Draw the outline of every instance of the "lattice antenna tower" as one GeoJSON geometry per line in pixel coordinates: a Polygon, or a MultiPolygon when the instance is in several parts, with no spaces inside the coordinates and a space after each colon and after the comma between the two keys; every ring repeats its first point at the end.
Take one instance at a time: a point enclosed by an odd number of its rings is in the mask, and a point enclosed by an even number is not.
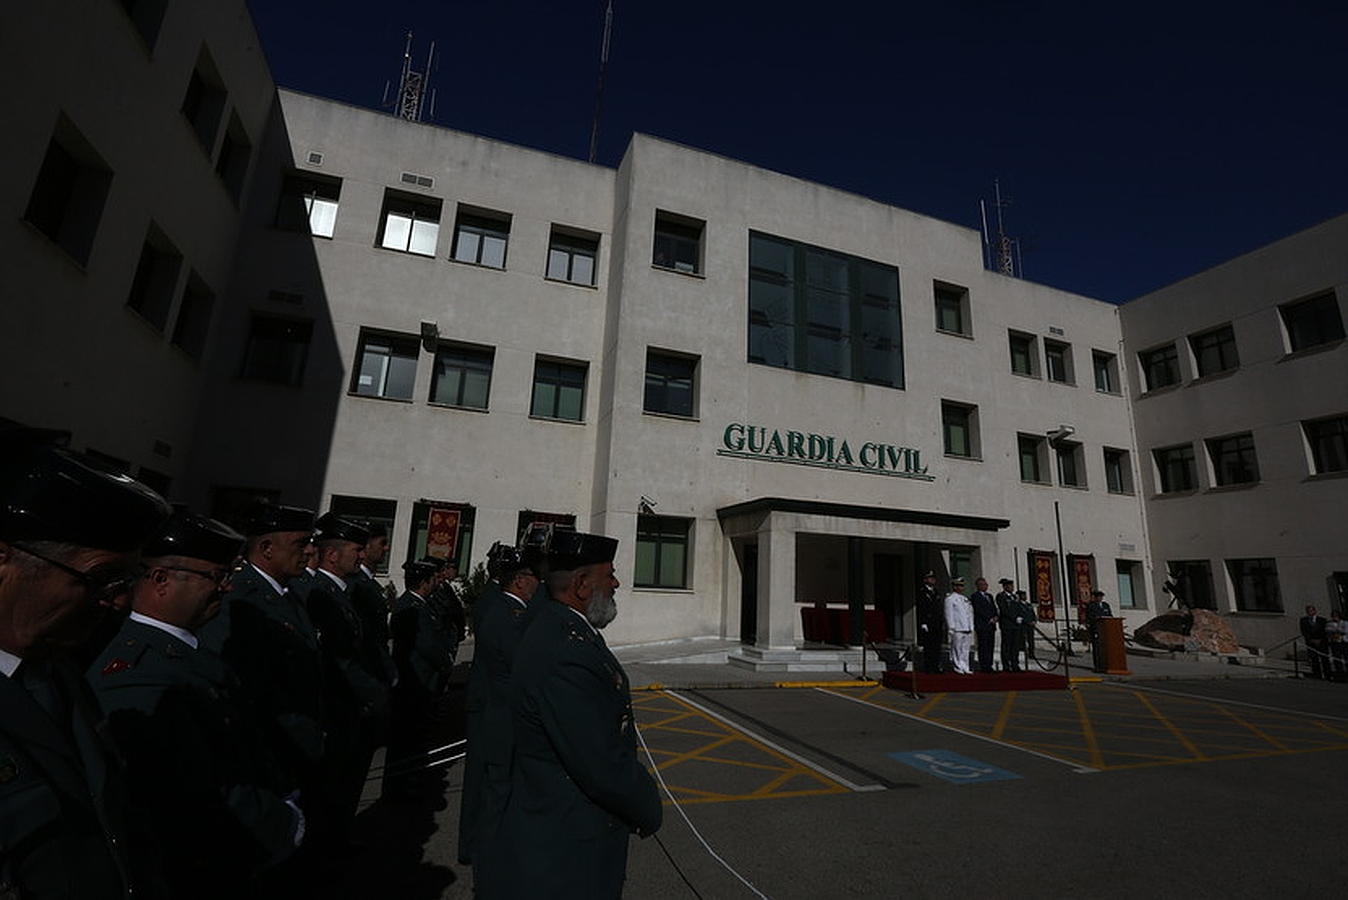
{"type": "Polygon", "coordinates": [[[1005,231],[1004,210],[1011,205],[1011,199],[1002,195],[999,179],[994,179],[994,202],[996,225],[995,235],[990,240],[985,204],[980,200],[982,215],[984,244],[989,254],[988,265],[991,270],[1012,277],[1022,277],[1021,268],[1017,261],[1019,248],[1018,243],[1005,231]]]}
{"type": "Polygon", "coordinates": [[[605,80],[609,54],[613,17],[613,0],[605,0],[605,9],[598,80],[594,113],[593,117],[588,159],[590,163],[596,163],[605,80]]]}
{"type": "MultiPolygon", "coordinates": [[[[422,121],[423,112],[428,113],[430,119],[434,121],[435,111],[435,91],[429,87],[429,79],[434,60],[435,43],[431,42],[424,70],[419,71],[413,68],[412,51],[413,34],[410,30],[407,34],[402,69],[393,112],[398,117],[409,121],[418,122],[422,121]]],[[[385,96],[385,105],[388,105],[388,86],[386,83],[385,96]]]]}

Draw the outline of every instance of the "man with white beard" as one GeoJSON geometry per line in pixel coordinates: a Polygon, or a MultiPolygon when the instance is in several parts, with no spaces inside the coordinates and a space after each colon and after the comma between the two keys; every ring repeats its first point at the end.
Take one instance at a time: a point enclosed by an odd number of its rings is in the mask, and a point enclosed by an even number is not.
{"type": "Polygon", "coordinates": [[[539,603],[517,649],[513,671],[512,713],[515,747],[509,799],[496,834],[483,836],[483,850],[474,857],[476,895],[481,898],[530,896],[542,891],[552,898],[614,898],[621,897],[630,833],[645,837],[660,828],[662,813],[657,786],[638,758],[628,679],[599,633],[618,613],[613,591],[620,585],[612,567],[618,541],[601,535],[555,532],[548,550],[550,600],[539,603]]]}

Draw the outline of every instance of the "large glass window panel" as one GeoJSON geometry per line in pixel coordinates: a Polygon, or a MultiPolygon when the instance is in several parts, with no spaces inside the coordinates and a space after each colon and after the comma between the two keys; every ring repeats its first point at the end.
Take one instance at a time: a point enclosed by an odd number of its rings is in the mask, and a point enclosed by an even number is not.
{"type": "Polygon", "coordinates": [[[657,212],[653,248],[653,265],[691,274],[701,273],[700,257],[702,230],[702,224],[694,225],[657,212]]]}
{"type": "Polygon", "coordinates": [[[410,240],[408,247],[409,252],[431,256],[435,254],[438,238],[438,222],[419,220],[412,222],[410,240]]]}
{"type": "Polygon", "coordinates": [[[670,517],[643,515],[638,517],[634,585],[644,587],[682,589],[687,587],[687,579],[690,520],[670,517]]]}
{"type": "Polygon", "coordinates": [[[1319,474],[1334,472],[1348,471],[1348,416],[1344,416],[1303,423],[1311,450],[1314,473],[1319,474]]]}
{"type": "Polygon", "coordinates": [[[1197,373],[1199,377],[1210,375],[1237,367],[1238,361],[1234,332],[1230,324],[1190,337],[1190,343],[1194,356],[1197,373]]]}
{"type": "Polygon", "coordinates": [[[654,351],[648,351],[643,410],[649,412],[688,417],[692,417],[694,413],[694,382],[697,363],[696,359],[665,354],[654,351]]]}
{"type": "Polygon", "coordinates": [[[1241,611],[1282,612],[1282,607],[1276,562],[1273,558],[1229,559],[1227,564],[1236,600],[1237,609],[1241,611]]]}
{"type": "Polygon", "coordinates": [[[1252,435],[1247,433],[1208,441],[1208,447],[1211,458],[1215,480],[1218,485],[1228,485],[1257,482],[1259,477],[1256,455],[1252,435]]]}
{"type": "Polygon", "coordinates": [[[351,392],[361,396],[381,397],[389,399],[408,400],[412,399],[419,346],[417,339],[410,336],[395,336],[367,333],[361,337],[356,371],[351,392]]]}
{"type": "Polygon", "coordinates": [[[411,216],[391,212],[386,216],[382,244],[385,248],[397,250],[408,250],[413,221],[411,216]]]}
{"type": "Polygon", "coordinates": [[[1177,350],[1173,343],[1163,347],[1141,353],[1140,358],[1144,373],[1146,389],[1152,390],[1180,383],[1180,375],[1177,350]]]}
{"type": "Polygon", "coordinates": [[[1197,480],[1194,449],[1190,443],[1174,447],[1159,449],[1154,451],[1162,493],[1192,490],[1197,488],[1197,480]]]}
{"type": "Polygon", "coordinates": [[[1282,313],[1292,352],[1343,339],[1346,335],[1335,292],[1330,291],[1311,298],[1282,307],[1282,313]]]}
{"type": "Polygon", "coordinates": [[[579,422],[583,414],[583,404],[586,369],[583,365],[540,360],[536,362],[531,410],[531,415],[579,422]]]}
{"type": "Polygon", "coordinates": [[[1009,344],[1012,373],[1031,376],[1035,375],[1034,356],[1034,337],[1013,333],[1009,337],[1009,344]]]}

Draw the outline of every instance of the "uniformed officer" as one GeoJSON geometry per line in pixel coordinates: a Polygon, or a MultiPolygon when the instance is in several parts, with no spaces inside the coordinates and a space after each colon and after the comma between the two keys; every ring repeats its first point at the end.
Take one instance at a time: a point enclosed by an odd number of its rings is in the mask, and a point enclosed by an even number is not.
{"type": "Polygon", "coordinates": [[[513,746],[509,690],[516,649],[526,626],[530,604],[539,582],[530,551],[498,544],[491,564],[500,582],[499,597],[484,603],[480,594],[472,664],[469,675],[466,703],[466,731],[467,743],[459,824],[458,858],[461,863],[471,864],[483,835],[494,834],[509,794],[510,760],[513,746]]]}
{"type": "Polygon", "coordinates": [[[107,474],[79,455],[53,445],[50,434],[10,426],[0,433],[0,711],[0,896],[92,900],[157,895],[155,877],[143,867],[134,842],[121,772],[96,728],[101,716],[91,691],[69,656],[87,637],[103,610],[126,601],[139,547],[169,514],[169,506],[154,492],[127,477],[107,474]]]}
{"type": "Polygon", "coordinates": [[[244,538],[226,525],[180,509],[143,550],[144,572],[133,588],[131,616],[87,673],[127,767],[129,789],[150,814],[150,830],[158,846],[172,897],[235,897],[248,888],[254,876],[288,858],[301,843],[306,820],[290,795],[293,787],[261,739],[261,730],[236,695],[239,685],[220,658],[200,645],[195,632],[219,610],[221,589],[228,584],[244,538]]]}
{"type": "Polygon", "coordinates": [[[513,673],[512,710],[515,748],[509,800],[496,835],[483,835],[481,860],[475,858],[475,879],[480,896],[515,898],[545,890],[553,898],[615,898],[621,896],[630,833],[646,836],[660,828],[662,812],[656,785],[638,757],[627,675],[604,643],[599,631],[617,615],[614,593],[619,584],[612,565],[618,541],[599,535],[560,531],[554,534],[549,554],[551,602],[539,605],[516,651],[513,673]]]}
{"type": "Polygon", "coordinates": [[[1023,644],[1028,661],[1036,659],[1035,648],[1035,634],[1037,617],[1035,604],[1031,603],[1024,590],[1016,590],[1016,599],[1023,621],[1023,644]]]}
{"type": "Polygon", "coordinates": [[[1094,666],[1096,670],[1104,670],[1103,646],[1100,639],[1099,624],[1100,619],[1112,617],[1113,613],[1109,603],[1104,598],[1106,593],[1098,589],[1093,589],[1090,593],[1091,599],[1085,607],[1085,616],[1092,649],[1094,666]]]}
{"type": "Polygon", "coordinates": [[[1001,589],[995,599],[998,615],[997,621],[1001,637],[1001,654],[1003,670],[1009,672],[1021,672],[1020,658],[1025,622],[1023,613],[1018,605],[1016,596],[1013,590],[1014,582],[1009,578],[1001,578],[999,582],[1001,589]]]}
{"type": "Polygon", "coordinates": [[[946,628],[943,607],[943,598],[937,593],[935,572],[927,571],[923,577],[923,582],[919,589],[916,603],[919,635],[919,643],[922,648],[923,672],[935,674],[942,672],[941,654],[946,628]]]}
{"type": "Polygon", "coordinates": [[[365,668],[376,675],[386,686],[391,686],[397,674],[389,650],[388,606],[384,589],[375,578],[374,572],[387,556],[389,542],[387,525],[377,522],[364,523],[371,536],[364,550],[364,558],[357,571],[351,578],[352,602],[361,620],[362,634],[362,660],[365,668]]]}

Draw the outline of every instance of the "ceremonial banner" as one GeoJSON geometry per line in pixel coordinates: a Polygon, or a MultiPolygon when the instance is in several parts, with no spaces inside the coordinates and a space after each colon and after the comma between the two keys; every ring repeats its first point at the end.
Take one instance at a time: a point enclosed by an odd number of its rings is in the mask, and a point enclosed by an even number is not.
{"type": "Polygon", "coordinates": [[[1029,551],[1030,569],[1032,580],[1032,600],[1036,605],[1036,615],[1039,621],[1054,621],[1056,617],[1055,603],[1053,593],[1053,555],[1045,552],[1029,551]]]}
{"type": "Polygon", "coordinates": [[[460,510],[432,507],[429,513],[426,554],[437,559],[456,559],[460,520],[460,510]]]}
{"type": "Polygon", "coordinates": [[[1090,601],[1094,582],[1092,572],[1092,566],[1093,558],[1089,556],[1069,555],[1068,558],[1072,581],[1073,597],[1075,601],[1078,623],[1083,625],[1086,621],[1086,607],[1090,601]]]}

